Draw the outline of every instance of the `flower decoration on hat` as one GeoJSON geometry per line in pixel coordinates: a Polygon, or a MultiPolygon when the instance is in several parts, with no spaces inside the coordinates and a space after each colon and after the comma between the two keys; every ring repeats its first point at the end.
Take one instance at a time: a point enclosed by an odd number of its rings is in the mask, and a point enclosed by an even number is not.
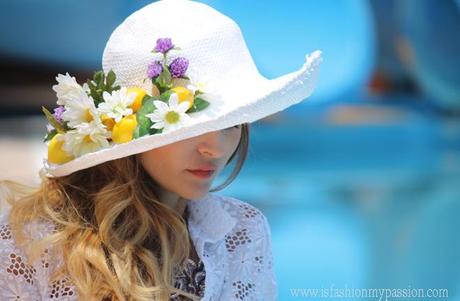
{"type": "Polygon", "coordinates": [[[106,74],[102,71],[96,71],[93,77],[81,86],[70,74],[59,74],[56,78],[57,84],[52,87],[56,93],[58,106],[54,108],[52,113],[44,107],[41,108],[48,120],[47,131],[44,141],[48,143],[48,162],[56,164],[62,164],[88,153],[112,146],[116,144],[125,143],[143,136],[169,132],[186,125],[193,117],[188,114],[203,110],[210,105],[203,97],[204,92],[202,83],[195,83],[186,75],[189,64],[188,59],[180,56],[173,58],[168,65],[168,55],[174,50],[182,50],[173,44],[171,38],[158,38],[152,52],[157,56],[150,62],[146,62],[147,66],[146,79],[152,80],[152,91],[147,91],[143,88],[135,86],[123,87],[116,85],[116,74],[111,70],[106,74]]]}

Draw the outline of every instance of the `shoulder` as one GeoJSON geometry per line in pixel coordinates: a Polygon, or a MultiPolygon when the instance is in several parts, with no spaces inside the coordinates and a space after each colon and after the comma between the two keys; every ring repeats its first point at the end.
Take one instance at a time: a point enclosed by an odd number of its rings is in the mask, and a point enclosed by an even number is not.
{"type": "MultiPolygon", "coordinates": [[[[64,297],[65,290],[69,291],[65,282],[66,279],[59,279],[50,283],[48,282],[51,272],[62,263],[56,258],[52,259],[49,255],[49,249],[46,249],[35,262],[30,262],[23,246],[17,244],[16,239],[13,233],[9,222],[10,210],[3,210],[0,215],[0,300],[13,296],[20,296],[22,300],[28,300],[34,297],[49,295],[52,300],[59,294],[64,297]]],[[[47,222],[34,222],[25,224],[23,228],[26,235],[35,238],[41,238],[51,233],[54,229],[54,224],[47,222]]],[[[61,300],[72,300],[64,298],[61,300]]],[[[68,291],[67,296],[71,297],[68,291]]]]}
{"type": "Polygon", "coordinates": [[[0,268],[2,272],[0,276],[0,299],[10,296],[19,296],[25,300],[39,294],[37,279],[36,280],[37,268],[29,264],[26,258],[24,251],[16,243],[8,221],[9,217],[9,210],[5,210],[0,215],[0,268]]]}
{"type": "Polygon", "coordinates": [[[222,207],[234,218],[239,222],[245,223],[258,222],[267,222],[267,218],[262,212],[262,211],[253,205],[247,202],[233,197],[227,196],[220,196],[215,195],[221,200],[222,207]]]}
{"type": "Polygon", "coordinates": [[[219,196],[223,207],[236,221],[235,225],[225,238],[225,247],[227,251],[229,263],[228,278],[230,284],[228,292],[228,296],[224,294],[230,301],[235,297],[244,300],[273,300],[277,300],[277,287],[273,267],[271,232],[267,218],[262,211],[249,203],[233,197],[223,196],[219,196]]]}
{"type": "Polygon", "coordinates": [[[219,196],[222,206],[226,212],[230,214],[230,216],[236,220],[235,226],[226,239],[231,251],[239,246],[247,243],[251,243],[259,246],[267,241],[264,240],[268,239],[271,234],[269,223],[267,218],[260,209],[245,201],[229,196],[219,196]],[[238,245],[234,245],[234,243],[239,243],[238,245]]]}
{"type": "Polygon", "coordinates": [[[270,227],[267,218],[260,209],[259,209],[245,201],[229,196],[219,196],[223,208],[236,221],[232,231],[226,235],[226,245],[229,252],[241,251],[243,250],[248,251],[256,249],[262,249],[266,247],[269,242],[271,234],[270,227]]]}

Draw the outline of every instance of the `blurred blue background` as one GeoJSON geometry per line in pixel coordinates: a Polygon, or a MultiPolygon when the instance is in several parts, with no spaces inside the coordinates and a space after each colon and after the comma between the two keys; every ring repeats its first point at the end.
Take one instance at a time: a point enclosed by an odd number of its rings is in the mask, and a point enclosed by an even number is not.
{"type": "MultiPolygon", "coordinates": [[[[323,50],[323,62],[317,89],[309,99],[280,113],[251,124],[250,155],[238,179],[219,194],[234,196],[253,204],[265,213],[271,225],[273,248],[280,300],[317,300],[318,297],[296,297],[292,289],[389,288],[448,289],[448,300],[460,300],[460,239],[458,235],[460,203],[460,2],[452,0],[302,0],[278,1],[202,0],[238,22],[260,72],[270,79],[296,70],[302,65],[305,55],[317,49],[323,50]]],[[[0,158],[0,176],[34,181],[46,148],[40,143],[47,123],[41,115],[40,105],[55,106],[55,96],[51,88],[57,73],[69,72],[82,81],[99,69],[103,48],[111,32],[129,14],[151,1],[78,0],[64,1],[3,0],[0,4],[0,158]]],[[[217,179],[216,187],[229,175],[231,167],[217,179]]],[[[411,299],[429,300],[426,296],[411,299]]],[[[364,298],[343,298],[349,300],[360,300],[364,298]]]]}

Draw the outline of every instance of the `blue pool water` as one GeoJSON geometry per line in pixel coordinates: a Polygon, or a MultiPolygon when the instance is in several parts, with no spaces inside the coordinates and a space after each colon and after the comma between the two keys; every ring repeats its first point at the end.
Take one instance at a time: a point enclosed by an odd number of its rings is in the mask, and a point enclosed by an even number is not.
{"type": "MultiPolygon", "coordinates": [[[[350,111],[314,110],[300,118],[288,118],[281,124],[253,123],[251,127],[251,143],[249,157],[239,177],[227,188],[219,193],[236,197],[253,204],[265,213],[271,225],[275,270],[278,282],[280,300],[338,300],[338,297],[296,297],[292,290],[298,288],[326,290],[343,289],[369,289],[374,288],[407,289],[447,289],[449,300],[460,300],[460,240],[458,236],[460,207],[460,121],[420,110],[392,107],[386,118],[357,121],[356,116],[371,116],[376,110],[385,116],[383,107],[368,107],[365,115],[362,105],[355,115],[350,111]]],[[[340,300],[365,300],[356,296],[340,300]]],[[[415,296],[411,300],[426,300],[430,298],[415,296]]],[[[386,300],[407,300],[391,297],[386,300]]]]}

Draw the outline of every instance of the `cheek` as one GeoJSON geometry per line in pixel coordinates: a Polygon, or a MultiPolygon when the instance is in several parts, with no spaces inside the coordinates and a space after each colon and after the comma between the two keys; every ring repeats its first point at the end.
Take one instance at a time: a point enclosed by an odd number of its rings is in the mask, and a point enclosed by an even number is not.
{"type": "Polygon", "coordinates": [[[156,180],[160,182],[162,177],[169,176],[167,174],[172,168],[168,165],[172,163],[168,160],[168,156],[164,152],[157,150],[154,150],[141,154],[141,161],[144,168],[150,175],[152,177],[156,180]]]}
{"type": "Polygon", "coordinates": [[[153,151],[141,155],[141,161],[144,168],[153,180],[163,188],[168,191],[173,192],[185,198],[194,199],[200,199],[209,189],[211,182],[198,180],[192,175],[188,173],[185,169],[189,167],[190,154],[184,151],[175,151],[174,153],[166,151],[153,151]]]}
{"type": "Polygon", "coordinates": [[[141,154],[142,164],[151,177],[158,182],[165,185],[170,182],[174,179],[178,178],[178,176],[185,168],[183,155],[182,153],[169,148],[164,147],[164,148],[155,149],[145,153],[141,154]]]}

